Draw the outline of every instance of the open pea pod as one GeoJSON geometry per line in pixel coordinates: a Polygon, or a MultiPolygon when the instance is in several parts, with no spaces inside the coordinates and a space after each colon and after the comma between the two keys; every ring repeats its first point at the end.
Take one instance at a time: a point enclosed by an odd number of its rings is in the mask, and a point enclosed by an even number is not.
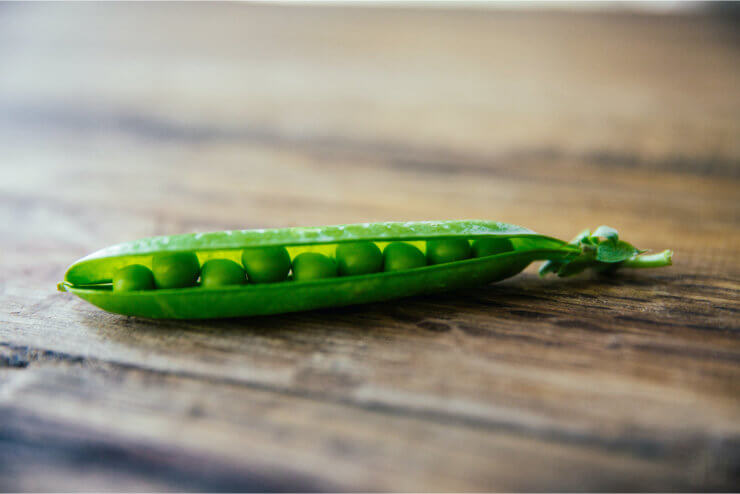
{"type": "Polygon", "coordinates": [[[581,271],[583,266],[605,271],[619,266],[636,267],[654,267],[671,264],[669,250],[657,256],[642,256],[642,252],[618,240],[616,232],[608,237],[581,235],[572,243],[541,235],[519,226],[480,220],[370,223],[319,227],[229,231],[156,237],[115,245],[93,253],[70,266],[58,288],[70,292],[107,311],[130,316],[185,319],[231,317],[272,314],[365,303],[486,284],[513,276],[537,260],[548,260],[547,271],[564,276],[581,271]],[[340,268],[336,275],[303,281],[294,262],[292,274],[283,281],[269,283],[249,282],[220,286],[203,283],[205,270],[193,276],[192,287],[115,290],[113,280],[122,269],[136,264],[144,273],[152,269],[158,256],[181,253],[197,256],[196,270],[210,260],[225,259],[240,268],[244,250],[274,247],[284,248],[293,262],[301,254],[311,252],[333,259],[340,245],[374,244],[371,248],[379,253],[398,241],[420,250],[431,263],[407,269],[387,271],[379,263],[373,272],[346,275],[340,268]],[[506,239],[506,250],[491,255],[466,249],[466,245],[490,238],[506,239]],[[433,246],[462,245],[464,252],[449,262],[433,257],[433,246]],[[597,253],[608,261],[599,260],[597,253]]]}

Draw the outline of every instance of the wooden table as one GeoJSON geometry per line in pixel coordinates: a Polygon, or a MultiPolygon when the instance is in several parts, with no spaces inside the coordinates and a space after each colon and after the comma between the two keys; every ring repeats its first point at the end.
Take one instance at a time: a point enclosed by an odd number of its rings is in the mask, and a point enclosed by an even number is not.
{"type": "Polygon", "coordinates": [[[7,4],[0,7],[0,487],[5,490],[625,490],[736,489],[740,483],[740,263],[740,49],[736,23],[706,14],[662,15],[264,6],[232,4],[7,4]],[[455,293],[335,310],[226,321],[154,322],[108,314],[54,288],[69,263],[102,246],[151,235],[241,228],[454,218],[494,218],[562,238],[607,223],[640,247],[675,250],[673,268],[621,274],[613,278],[538,279],[534,267],[505,283],[455,293]]]}

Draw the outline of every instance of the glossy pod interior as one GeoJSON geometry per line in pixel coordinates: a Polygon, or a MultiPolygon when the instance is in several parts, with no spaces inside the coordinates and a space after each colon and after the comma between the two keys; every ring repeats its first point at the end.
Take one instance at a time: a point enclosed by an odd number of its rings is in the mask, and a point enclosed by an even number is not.
{"type": "Polygon", "coordinates": [[[77,295],[102,309],[121,314],[154,318],[212,318],[272,314],[371,302],[490,283],[515,275],[533,261],[565,257],[579,250],[563,241],[540,235],[521,227],[495,222],[470,220],[465,221],[385,223],[343,225],[313,228],[296,228],[232,231],[150,238],[109,247],[81,259],[69,268],[59,288],[77,295]],[[381,252],[390,244],[399,241],[415,246],[436,263],[399,271],[382,271],[382,266],[369,267],[370,272],[346,275],[350,268],[338,269],[337,276],[301,281],[298,277],[271,283],[250,283],[220,286],[193,286],[181,288],[162,288],[125,291],[114,290],[112,283],[115,273],[122,268],[138,265],[151,269],[154,259],[165,254],[193,253],[201,267],[209,260],[224,258],[242,266],[242,253],[247,249],[258,247],[285,247],[291,260],[306,252],[319,253],[331,258],[346,245],[370,242],[381,252]],[[514,250],[482,257],[472,257],[472,252],[453,262],[436,261],[426,247],[444,240],[443,245],[465,246],[486,238],[506,238],[514,250]]]}

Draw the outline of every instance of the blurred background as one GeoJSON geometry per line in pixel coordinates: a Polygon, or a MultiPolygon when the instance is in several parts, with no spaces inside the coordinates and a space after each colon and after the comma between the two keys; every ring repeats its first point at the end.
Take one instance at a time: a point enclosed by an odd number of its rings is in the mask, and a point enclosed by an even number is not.
{"type": "Polygon", "coordinates": [[[737,481],[739,374],[736,324],[740,237],[740,27],[737,3],[302,3],[64,3],[0,3],[0,351],[0,402],[6,435],[0,434],[0,472],[5,489],[378,490],[618,490],[727,488],[737,481]],[[427,299],[361,309],[218,323],[156,323],[118,318],[52,291],[69,263],[100,247],[141,237],[212,230],[384,221],[467,218],[500,220],[564,239],[607,223],[638,247],[676,251],[673,270],[609,283],[542,281],[533,274],[459,298],[427,299]]]}
{"type": "MultiPolygon", "coordinates": [[[[740,143],[738,79],[740,72],[736,16],[716,15],[701,5],[630,4],[594,6],[536,4],[524,9],[511,4],[465,4],[464,8],[416,5],[210,4],[6,4],[0,10],[0,95],[5,196],[32,197],[41,188],[50,203],[36,203],[28,219],[48,225],[46,214],[80,203],[74,222],[95,221],[104,231],[105,244],[138,236],[200,230],[405,219],[492,218],[567,237],[596,220],[630,231],[641,221],[656,227],[654,244],[672,245],[685,231],[681,225],[698,224],[709,234],[723,201],[734,199],[734,183],[701,181],[687,190],[681,174],[737,178],[740,143]]],[[[88,251],[92,239],[81,239],[88,251]]]]}

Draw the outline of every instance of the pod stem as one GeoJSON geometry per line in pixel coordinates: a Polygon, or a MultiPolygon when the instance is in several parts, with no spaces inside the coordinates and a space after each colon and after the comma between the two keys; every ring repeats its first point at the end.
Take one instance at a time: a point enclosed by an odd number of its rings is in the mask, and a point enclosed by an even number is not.
{"type": "Polygon", "coordinates": [[[637,269],[663,267],[672,265],[672,258],[673,252],[670,250],[665,250],[662,252],[650,255],[639,255],[625,261],[621,264],[621,267],[637,269]]]}
{"type": "Polygon", "coordinates": [[[583,231],[568,244],[578,247],[579,251],[564,259],[552,259],[544,263],[539,270],[540,277],[550,273],[556,274],[561,277],[571,276],[579,273],[587,269],[592,269],[598,272],[610,273],[620,268],[652,268],[668,266],[672,265],[672,250],[666,250],[657,254],[645,255],[645,250],[638,249],[632,245],[620,239],[616,230],[606,226],[601,226],[592,233],[589,229],[583,231]]]}

